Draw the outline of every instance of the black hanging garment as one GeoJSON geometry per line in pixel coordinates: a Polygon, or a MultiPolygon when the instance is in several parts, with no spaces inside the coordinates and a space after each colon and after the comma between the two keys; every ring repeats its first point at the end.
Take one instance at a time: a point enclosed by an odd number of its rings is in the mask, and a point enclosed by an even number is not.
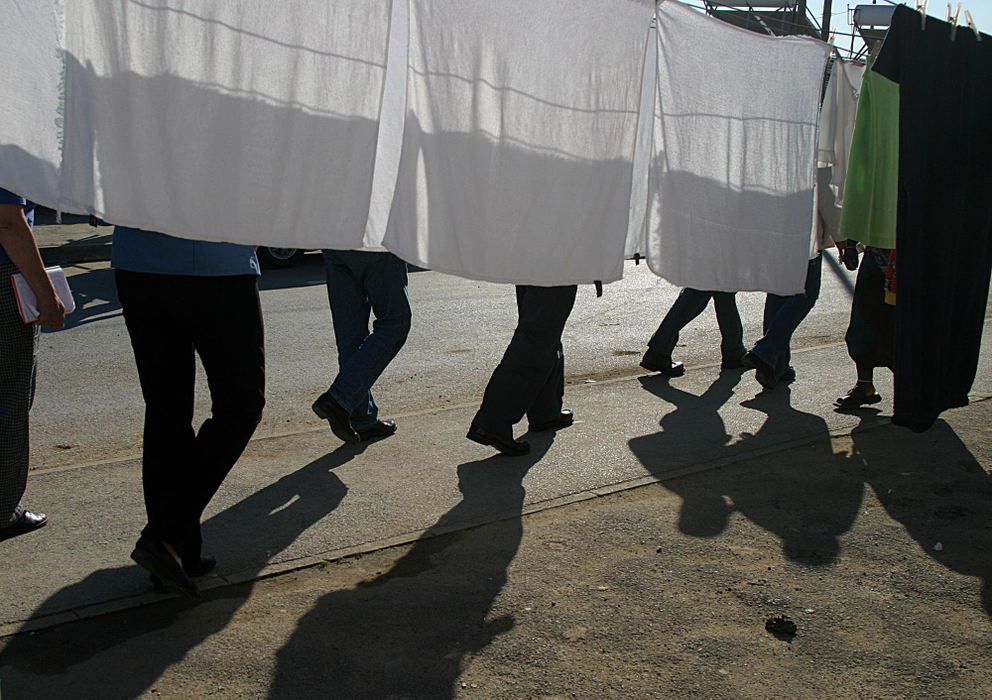
{"type": "Polygon", "coordinates": [[[872,69],[900,85],[898,206],[897,211],[898,299],[896,303],[893,422],[919,432],[930,427],[942,410],[968,404],[968,395],[976,374],[992,266],[992,37],[983,34],[980,42],[971,28],[958,27],[952,40],[952,25],[929,16],[921,27],[921,13],[897,5],[887,37],[872,69]]]}

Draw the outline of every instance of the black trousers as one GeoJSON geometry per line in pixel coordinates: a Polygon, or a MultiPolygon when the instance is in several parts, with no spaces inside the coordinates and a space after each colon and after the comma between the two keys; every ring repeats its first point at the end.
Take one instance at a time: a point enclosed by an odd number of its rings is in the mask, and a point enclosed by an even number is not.
{"type": "Polygon", "coordinates": [[[171,544],[186,560],[200,557],[200,520],[204,510],[245,448],[261,418],[264,401],[264,354],[262,317],[256,277],[252,275],[208,277],[138,273],[118,270],[116,276],[118,294],[131,340],[145,404],[143,452],[143,488],[148,521],[143,533],[171,544]],[[211,399],[211,415],[195,432],[193,427],[195,370],[195,354],[199,356],[206,373],[211,399]]]}
{"type": "Polygon", "coordinates": [[[558,416],[561,409],[564,389],[564,365],[561,339],[565,324],[573,307],[577,289],[575,285],[548,287],[517,285],[516,290],[518,313],[518,325],[500,363],[494,371],[485,391],[482,404],[473,422],[482,429],[504,435],[526,414],[531,422],[542,422],[558,416]]]}

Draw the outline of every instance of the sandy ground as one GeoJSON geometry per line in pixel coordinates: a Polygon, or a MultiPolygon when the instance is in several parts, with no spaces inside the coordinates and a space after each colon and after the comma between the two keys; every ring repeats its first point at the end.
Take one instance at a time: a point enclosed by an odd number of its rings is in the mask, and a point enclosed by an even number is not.
{"type": "Polygon", "coordinates": [[[4,699],[76,697],[461,697],[467,698],[612,697],[934,697],[979,698],[992,696],[992,400],[953,411],[922,436],[886,425],[646,487],[521,517],[523,467],[496,458],[464,467],[459,474],[464,500],[435,527],[496,497],[508,516],[502,521],[237,587],[210,591],[198,605],[175,600],[0,640],[0,690],[4,699]],[[784,616],[795,624],[795,634],[768,632],[766,622],[784,616]]]}

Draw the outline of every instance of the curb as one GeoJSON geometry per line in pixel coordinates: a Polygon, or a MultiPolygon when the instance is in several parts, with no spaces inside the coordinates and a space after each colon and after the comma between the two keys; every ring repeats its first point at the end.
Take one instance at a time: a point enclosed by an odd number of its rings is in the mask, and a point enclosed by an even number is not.
{"type": "Polygon", "coordinates": [[[111,244],[88,244],[39,247],[42,259],[46,266],[59,265],[71,265],[83,263],[111,261],[111,244]]]}

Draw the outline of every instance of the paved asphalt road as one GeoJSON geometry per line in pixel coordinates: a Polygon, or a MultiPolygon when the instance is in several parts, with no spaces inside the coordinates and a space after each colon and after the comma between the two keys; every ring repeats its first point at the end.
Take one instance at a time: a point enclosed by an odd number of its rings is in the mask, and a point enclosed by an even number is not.
{"type": "MultiPolygon", "coordinates": [[[[143,407],[129,342],[108,263],[82,263],[67,268],[78,306],[64,331],[43,334],[37,392],[32,417],[32,468],[44,468],[97,462],[140,454],[143,407]]],[[[410,274],[410,294],[414,312],[413,328],[405,347],[380,379],[375,391],[383,416],[477,402],[512,333],[517,318],[512,287],[468,280],[432,272],[410,274]]],[[[321,424],[309,409],[313,399],[328,386],[336,368],[336,356],[319,254],[309,254],[305,263],[290,270],[266,270],[261,283],[266,332],[267,370],[267,406],[256,438],[310,430],[321,424]]],[[[637,365],[648,339],[679,291],[646,268],[628,261],[623,281],[606,286],[603,297],[597,298],[591,285],[582,286],[565,333],[566,370],[570,383],[642,372],[637,365]]],[[[854,276],[830,261],[824,265],[822,297],[793,340],[796,348],[843,342],[854,276]]],[[[719,361],[719,334],[711,307],[684,331],[675,356],[689,365],[719,361]]],[[[738,296],[747,343],[759,338],[763,294],[745,293],[738,296]]],[[[201,374],[198,386],[198,416],[205,416],[209,408],[205,379],[201,374]]],[[[853,376],[853,367],[841,366],[837,371],[853,376]]]]}

